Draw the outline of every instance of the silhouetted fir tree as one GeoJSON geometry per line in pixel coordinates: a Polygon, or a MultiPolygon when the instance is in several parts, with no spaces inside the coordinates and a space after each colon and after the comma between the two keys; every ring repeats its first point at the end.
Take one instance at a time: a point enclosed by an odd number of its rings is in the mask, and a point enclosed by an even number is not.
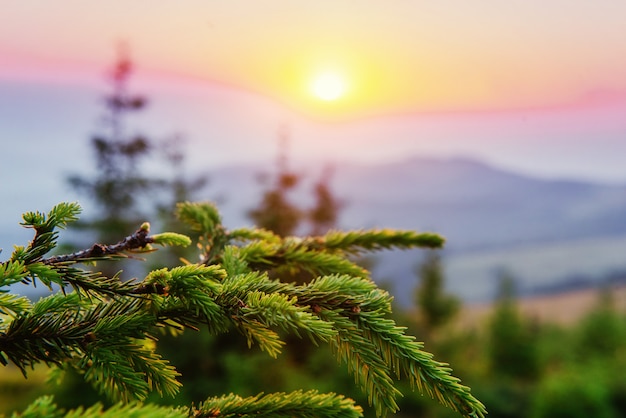
{"type": "Polygon", "coordinates": [[[343,204],[331,190],[330,183],[332,175],[332,171],[331,167],[327,167],[319,178],[314,187],[315,205],[307,211],[308,219],[311,226],[310,235],[321,235],[336,227],[341,209],[343,204]]]}
{"type": "Polygon", "coordinates": [[[154,152],[154,143],[141,134],[128,135],[127,131],[126,119],[130,114],[143,110],[147,104],[146,98],[142,95],[129,92],[128,82],[133,69],[125,45],[119,45],[117,61],[109,75],[112,91],[103,99],[107,111],[104,119],[105,131],[92,137],[91,143],[95,156],[96,176],[90,179],[82,175],[74,175],[68,180],[75,188],[93,200],[99,213],[97,218],[86,226],[97,231],[99,240],[103,242],[111,242],[138,223],[144,216],[138,202],[159,185],[160,181],[140,174],[140,165],[154,152]]]}
{"type": "MultiPolygon", "coordinates": [[[[288,166],[288,162],[287,149],[289,141],[289,135],[285,128],[279,131],[279,152],[276,167],[277,171],[273,179],[273,183],[266,189],[258,206],[248,211],[248,215],[253,222],[259,227],[264,228],[282,237],[294,235],[297,229],[305,218],[306,212],[302,210],[291,200],[290,195],[292,191],[296,188],[301,179],[299,175],[291,170],[288,166]]],[[[266,174],[263,174],[262,181],[267,179],[266,174]]]]}

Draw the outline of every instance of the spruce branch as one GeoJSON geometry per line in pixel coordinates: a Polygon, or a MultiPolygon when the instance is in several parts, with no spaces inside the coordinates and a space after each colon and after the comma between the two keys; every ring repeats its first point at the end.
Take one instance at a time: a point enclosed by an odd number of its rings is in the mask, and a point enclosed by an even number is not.
{"type": "Polygon", "coordinates": [[[228,237],[226,231],[221,222],[221,216],[215,205],[209,202],[194,203],[188,202],[177,203],[176,215],[180,220],[190,226],[192,230],[200,233],[198,246],[202,249],[200,256],[201,263],[209,264],[218,261],[220,256],[228,242],[228,237]]]}
{"type": "Polygon", "coordinates": [[[26,368],[41,362],[63,366],[74,365],[77,369],[85,371],[85,378],[103,393],[115,400],[144,399],[152,389],[172,397],[176,394],[180,386],[176,379],[178,373],[165,361],[141,342],[147,338],[153,338],[152,334],[158,319],[144,309],[144,301],[136,298],[122,298],[93,304],[86,299],[82,299],[76,294],[55,294],[38,302],[28,314],[15,318],[4,332],[0,333],[0,362],[5,365],[10,361],[15,364],[26,374],[26,368]]]}
{"type": "Polygon", "coordinates": [[[228,232],[229,241],[238,241],[242,242],[251,241],[256,241],[261,240],[272,243],[280,243],[281,239],[280,237],[271,231],[265,229],[259,228],[254,229],[244,228],[240,228],[228,232]]]}
{"type": "Polygon", "coordinates": [[[184,418],[190,416],[181,409],[173,409],[169,407],[160,406],[149,404],[131,403],[125,404],[119,403],[107,409],[98,403],[88,408],[80,407],[72,410],[66,411],[55,404],[53,396],[44,396],[39,398],[30,405],[21,413],[14,413],[10,418],[38,418],[42,417],[49,418],[116,418],[121,417],[144,418],[184,418]]]}
{"type": "MultiPolygon", "coordinates": [[[[332,347],[339,360],[348,363],[350,372],[362,374],[354,376],[358,383],[371,394],[370,402],[375,406],[383,405],[391,411],[395,411],[396,405],[387,400],[388,395],[395,397],[396,393],[388,387],[387,376],[370,375],[361,371],[370,371],[373,366],[359,367],[355,365],[377,364],[377,369],[409,379],[412,387],[428,394],[450,408],[468,417],[483,417],[485,412],[484,406],[470,394],[469,388],[460,384],[460,380],[450,374],[451,370],[447,364],[434,361],[432,354],[423,351],[423,344],[415,341],[414,337],[406,335],[404,327],[398,327],[393,320],[384,317],[391,312],[391,297],[387,292],[377,288],[372,282],[359,281],[355,278],[336,276],[329,276],[315,280],[307,286],[313,292],[306,292],[309,296],[302,296],[299,301],[310,305],[325,319],[341,330],[339,336],[333,343],[332,347]],[[363,347],[354,352],[353,346],[363,347]]],[[[384,414],[383,410],[378,412],[384,414]]]]}
{"type": "Polygon", "coordinates": [[[37,232],[35,237],[27,249],[19,248],[14,252],[12,259],[0,265],[0,287],[21,281],[27,283],[38,278],[44,285],[51,289],[53,284],[57,284],[63,289],[69,285],[77,292],[91,296],[105,295],[110,296],[132,294],[136,292],[135,285],[131,282],[124,282],[117,276],[107,277],[98,272],[90,272],[74,267],[75,264],[117,259],[128,257],[127,253],[152,251],[151,244],[188,246],[191,240],[182,234],[168,233],[149,235],[150,225],[146,222],[133,233],[114,244],[107,245],[95,244],[89,248],[69,254],[59,255],[43,258],[46,253],[56,246],[56,233],[53,228],[65,225],[69,220],[75,220],[71,215],[81,208],[73,206],[57,205],[48,216],[35,212],[24,215],[25,224],[33,227],[37,232]]]}
{"type": "Polygon", "coordinates": [[[100,244],[95,244],[88,249],[78,251],[71,254],[55,256],[42,260],[43,264],[49,265],[66,264],[71,264],[81,262],[87,262],[97,260],[110,259],[112,256],[123,257],[123,253],[136,250],[149,248],[149,244],[154,243],[154,238],[148,235],[150,230],[150,224],[145,223],[132,234],[124,238],[115,244],[106,245],[100,244]]]}
{"type": "Polygon", "coordinates": [[[55,404],[52,396],[43,396],[32,402],[22,413],[14,412],[10,418],[37,418],[41,417],[52,418],[62,418],[64,415],[64,411],[55,404]]]}
{"type": "Polygon", "coordinates": [[[33,239],[27,247],[17,247],[13,254],[12,259],[16,261],[22,261],[26,263],[39,260],[44,255],[56,247],[57,234],[55,228],[64,228],[68,223],[76,220],[81,210],[80,206],[76,203],[60,203],[52,208],[47,215],[40,212],[28,212],[23,215],[22,226],[35,229],[35,235],[33,239]]]}
{"type": "Polygon", "coordinates": [[[485,411],[485,406],[472,396],[468,387],[461,384],[459,379],[451,375],[452,370],[447,363],[442,363],[434,360],[432,354],[423,351],[423,344],[415,341],[414,337],[405,335],[405,328],[396,326],[394,322],[384,318],[377,311],[361,311],[358,318],[359,327],[365,335],[367,339],[375,345],[376,350],[387,365],[387,369],[394,372],[398,378],[403,377],[408,378],[411,386],[439,401],[442,404],[468,417],[484,417],[485,411]]]}
{"type": "Polygon", "coordinates": [[[442,248],[445,242],[444,238],[437,234],[431,233],[420,233],[413,231],[386,229],[378,229],[380,230],[338,231],[331,231],[322,237],[315,237],[304,240],[307,244],[314,248],[324,249],[328,251],[341,251],[351,254],[356,255],[366,251],[377,251],[395,248],[399,249],[422,248],[442,248]]]}
{"type": "Polygon", "coordinates": [[[362,391],[367,394],[369,404],[374,407],[378,417],[385,416],[388,411],[395,412],[399,409],[395,399],[400,393],[395,386],[384,361],[377,352],[377,348],[356,325],[353,321],[336,311],[322,310],[319,315],[327,321],[332,321],[339,330],[339,335],[330,342],[330,347],[338,361],[347,365],[349,371],[354,377],[357,384],[362,391]]]}
{"type": "MultiPolygon", "coordinates": [[[[200,235],[201,262],[151,271],[142,281],[121,282],[117,276],[107,277],[80,269],[75,264],[90,261],[107,261],[137,250],[144,251],[152,244],[189,244],[185,236],[171,233],[150,236],[148,223],[114,245],[98,246],[62,256],[42,257],[57,243],[54,228],[72,219],[76,206],[57,206],[47,215],[36,213],[25,215],[25,222],[36,230],[35,238],[27,248],[17,248],[10,260],[0,264],[0,287],[37,278],[46,285],[73,286],[76,292],[54,294],[33,304],[10,293],[0,293],[0,313],[6,314],[0,322],[0,364],[14,363],[24,372],[38,362],[76,368],[101,392],[124,403],[105,411],[97,407],[69,412],[79,416],[116,411],[132,411],[141,417],[145,406],[131,403],[133,399],[144,400],[152,390],[171,397],[180,389],[177,371],[155,352],[153,343],[160,328],[205,328],[215,334],[226,332],[233,327],[271,356],[276,357],[285,345],[284,333],[308,338],[316,344],[327,343],[339,362],[344,363],[380,417],[398,410],[396,399],[399,393],[393,378],[405,378],[416,388],[466,417],[484,418],[485,408],[452,373],[447,364],[439,362],[390,318],[392,297],[372,281],[369,272],[347,259],[347,255],[388,248],[406,248],[442,245],[443,239],[436,235],[393,230],[333,232],[321,237],[300,239],[293,237],[282,238],[262,230],[242,229],[229,233],[221,224],[219,213],[211,204],[187,204],[179,205],[179,216],[189,221],[200,235]],[[268,270],[285,266],[313,272],[317,277],[305,284],[286,283],[269,277],[268,270]]],[[[312,392],[292,392],[244,398],[233,395],[209,399],[187,414],[210,417],[260,416],[275,417],[362,417],[362,411],[352,401],[337,395],[312,392]]],[[[41,409],[56,413],[50,399],[42,399],[38,404],[41,409]]],[[[155,408],[156,416],[164,411],[155,408]]]]}
{"type": "MultiPolygon", "coordinates": [[[[26,269],[23,261],[15,260],[16,261],[10,260],[0,264],[0,288],[14,284],[23,281],[28,274],[28,270],[26,269]]],[[[0,290],[0,291],[5,292],[8,290],[0,290]]]]}
{"type": "Polygon", "coordinates": [[[206,266],[198,264],[177,267],[170,270],[162,269],[151,272],[137,289],[133,293],[152,294],[158,296],[151,299],[155,311],[164,325],[168,325],[168,321],[173,321],[180,326],[194,328],[196,324],[203,323],[216,332],[227,330],[227,321],[224,309],[217,303],[216,298],[222,290],[220,282],[225,276],[224,270],[217,265],[206,266]]]}
{"type": "Polygon", "coordinates": [[[80,311],[76,311],[76,307],[81,305],[74,296],[65,297],[56,295],[42,299],[32,307],[31,311],[14,318],[0,333],[0,363],[7,365],[9,361],[19,367],[22,372],[26,377],[26,368],[31,367],[40,362],[51,364],[62,364],[62,362],[72,358],[74,353],[80,351],[80,343],[90,329],[80,322],[80,311]]]}
{"type": "Polygon", "coordinates": [[[28,310],[31,306],[30,300],[26,297],[7,293],[0,293],[0,325],[5,321],[1,316],[4,315],[14,317],[28,310]]]}
{"type": "Polygon", "coordinates": [[[219,418],[254,417],[259,418],[263,417],[270,418],[316,418],[320,417],[333,418],[353,418],[362,417],[362,409],[354,404],[353,400],[332,393],[326,394],[321,394],[316,391],[295,391],[297,392],[285,393],[261,394],[256,396],[244,398],[233,394],[222,397],[210,398],[201,403],[197,408],[193,408],[190,416],[204,418],[219,418]]]}
{"type": "Polygon", "coordinates": [[[245,261],[254,269],[268,270],[279,267],[288,268],[297,268],[311,272],[315,275],[346,274],[365,278],[368,274],[366,270],[342,256],[317,250],[310,249],[300,241],[291,238],[285,239],[279,244],[257,241],[253,242],[241,248],[241,253],[245,261]]]}
{"type": "Polygon", "coordinates": [[[322,320],[317,316],[310,312],[310,308],[297,305],[297,297],[278,293],[268,294],[261,292],[250,292],[245,300],[245,305],[241,310],[242,315],[247,318],[254,318],[265,323],[269,326],[278,326],[285,331],[293,333],[301,338],[300,332],[304,332],[314,343],[321,341],[326,342],[337,334],[332,323],[322,320]]]}
{"type": "Polygon", "coordinates": [[[179,391],[181,384],[176,378],[181,375],[169,363],[151,349],[147,348],[145,343],[140,340],[128,338],[111,344],[108,340],[99,345],[98,340],[88,349],[85,357],[78,363],[78,368],[86,370],[85,379],[92,384],[103,394],[114,400],[127,402],[131,399],[144,400],[153,389],[162,396],[174,397],[179,391]]]}
{"type": "Polygon", "coordinates": [[[167,407],[149,404],[135,403],[130,403],[126,404],[120,403],[106,409],[101,405],[97,404],[86,409],[80,408],[69,411],[63,418],[117,418],[121,417],[144,418],[183,418],[187,416],[182,410],[172,409],[171,407],[167,407]]]}

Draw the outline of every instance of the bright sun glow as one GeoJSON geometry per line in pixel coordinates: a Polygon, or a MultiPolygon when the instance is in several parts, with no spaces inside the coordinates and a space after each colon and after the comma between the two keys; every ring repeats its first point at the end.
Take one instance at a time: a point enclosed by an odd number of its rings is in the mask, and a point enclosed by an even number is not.
{"type": "Polygon", "coordinates": [[[313,81],[311,87],[312,93],[319,99],[327,101],[333,101],[342,97],[346,91],[346,83],[338,74],[332,73],[324,73],[317,76],[313,81]]]}

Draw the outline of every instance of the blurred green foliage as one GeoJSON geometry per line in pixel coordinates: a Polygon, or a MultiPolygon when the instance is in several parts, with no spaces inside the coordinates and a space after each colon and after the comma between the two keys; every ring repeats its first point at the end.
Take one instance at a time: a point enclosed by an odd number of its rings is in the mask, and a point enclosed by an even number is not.
{"type": "Polygon", "coordinates": [[[440,254],[435,250],[431,250],[426,254],[425,258],[416,270],[419,280],[419,284],[416,289],[415,294],[415,301],[418,312],[421,331],[423,335],[427,338],[451,321],[459,311],[460,305],[460,300],[454,296],[444,292],[445,278],[440,254]]]}

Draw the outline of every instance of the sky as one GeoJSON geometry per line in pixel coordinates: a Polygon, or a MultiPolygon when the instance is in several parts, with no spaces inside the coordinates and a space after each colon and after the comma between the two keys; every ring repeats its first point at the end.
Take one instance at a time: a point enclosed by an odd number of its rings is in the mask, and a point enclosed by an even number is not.
{"type": "Polygon", "coordinates": [[[100,3],[71,0],[62,2],[2,0],[0,51],[4,61],[1,72],[5,77],[28,72],[34,77],[62,77],[108,64],[115,40],[130,41],[136,59],[143,67],[179,77],[218,81],[266,95],[307,114],[349,118],[400,112],[493,109],[558,105],[581,100],[599,91],[617,95],[626,93],[626,42],[623,32],[626,19],[626,4],[618,0],[556,0],[548,2],[535,0],[501,2],[449,0],[432,1],[404,0],[387,1],[323,0],[312,2],[286,0],[234,1],[112,1],[100,3]],[[309,91],[312,78],[321,71],[334,71],[344,76],[350,93],[332,106],[314,100],[309,91]]]}
{"type": "Polygon", "coordinates": [[[31,147],[40,147],[42,156],[68,149],[82,152],[77,167],[87,158],[84,140],[95,129],[100,109],[98,99],[106,89],[105,72],[115,58],[117,43],[127,42],[137,69],[133,86],[149,95],[154,103],[141,123],[160,133],[181,130],[202,150],[191,157],[196,166],[270,158],[275,152],[276,132],[286,125],[293,134],[293,156],[377,162],[417,155],[476,158],[506,169],[543,177],[569,177],[593,181],[626,182],[626,173],[621,156],[626,154],[626,3],[620,0],[521,1],[451,0],[428,1],[322,0],[311,2],[287,0],[228,1],[214,0],[160,1],[145,0],[94,2],[67,0],[62,2],[0,0],[0,134],[6,151],[18,157],[32,154],[31,147]],[[333,101],[322,100],[311,92],[316,76],[330,72],[343,80],[344,95],[333,101]]]}

